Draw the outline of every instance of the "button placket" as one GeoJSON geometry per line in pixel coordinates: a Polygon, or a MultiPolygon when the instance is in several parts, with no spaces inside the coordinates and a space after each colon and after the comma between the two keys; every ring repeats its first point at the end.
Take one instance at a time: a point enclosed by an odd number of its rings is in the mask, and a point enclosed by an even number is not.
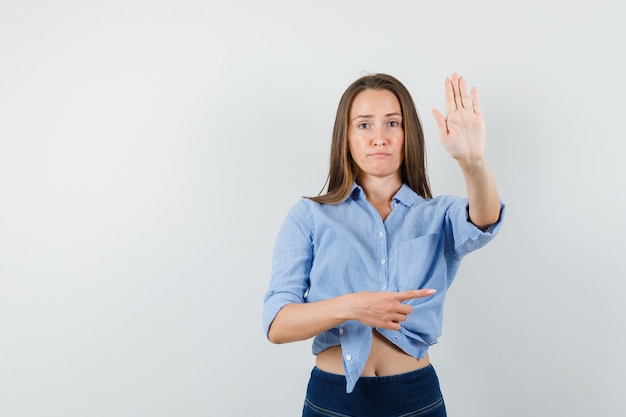
{"type": "Polygon", "coordinates": [[[377,234],[380,240],[377,246],[381,249],[379,253],[383,255],[379,260],[382,269],[379,278],[379,291],[385,291],[387,287],[388,275],[388,265],[387,267],[388,259],[387,261],[388,251],[386,237],[386,232],[385,227],[383,222],[380,223],[381,228],[377,234]]]}

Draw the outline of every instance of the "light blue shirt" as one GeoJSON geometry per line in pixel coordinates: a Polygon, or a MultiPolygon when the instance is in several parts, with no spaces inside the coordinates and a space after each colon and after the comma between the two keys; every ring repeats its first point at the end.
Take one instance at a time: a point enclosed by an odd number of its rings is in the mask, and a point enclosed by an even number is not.
{"type": "MultiPolygon", "coordinates": [[[[392,210],[384,222],[377,211],[367,200],[363,189],[355,184],[349,196],[339,204],[320,204],[304,197],[289,212],[279,232],[275,245],[271,280],[264,300],[263,323],[266,334],[278,311],[287,304],[321,301],[349,293],[365,291],[401,291],[425,288],[437,289],[436,295],[405,301],[415,309],[398,331],[375,329],[382,335],[408,354],[416,358],[423,358],[431,344],[435,344],[441,333],[443,308],[446,293],[456,274],[463,256],[483,246],[493,238],[500,228],[504,209],[502,204],[499,221],[483,232],[468,220],[467,199],[450,196],[442,196],[431,199],[422,198],[405,184],[401,187],[392,200],[392,210]]],[[[371,328],[355,320],[351,320],[314,337],[312,349],[314,355],[332,346],[341,345],[348,393],[352,391],[365,366],[372,344],[371,328]]]]}

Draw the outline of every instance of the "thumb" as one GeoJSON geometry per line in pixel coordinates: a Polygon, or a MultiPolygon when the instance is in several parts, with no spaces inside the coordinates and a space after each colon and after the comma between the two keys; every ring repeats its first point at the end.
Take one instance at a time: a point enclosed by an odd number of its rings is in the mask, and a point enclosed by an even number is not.
{"type": "Polygon", "coordinates": [[[447,136],[448,131],[445,117],[442,113],[435,109],[432,109],[432,113],[438,126],[441,135],[443,136],[447,136]]]}

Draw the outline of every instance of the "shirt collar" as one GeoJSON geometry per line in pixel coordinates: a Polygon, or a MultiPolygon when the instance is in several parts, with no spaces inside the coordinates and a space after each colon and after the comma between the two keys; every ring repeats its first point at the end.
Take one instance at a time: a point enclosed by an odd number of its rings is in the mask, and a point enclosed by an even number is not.
{"type": "MultiPolygon", "coordinates": [[[[410,188],[407,184],[403,183],[401,187],[393,197],[394,200],[407,206],[412,206],[417,200],[422,198],[410,188]]],[[[356,199],[365,198],[365,193],[363,189],[354,181],[349,197],[356,199]]]]}
{"type": "Polygon", "coordinates": [[[355,181],[352,186],[352,188],[346,200],[351,197],[354,199],[365,198],[365,195],[364,191],[355,181]]]}
{"type": "Polygon", "coordinates": [[[407,206],[411,206],[421,198],[417,193],[410,188],[407,184],[403,183],[403,184],[394,197],[394,201],[395,200],[407,206]]]}

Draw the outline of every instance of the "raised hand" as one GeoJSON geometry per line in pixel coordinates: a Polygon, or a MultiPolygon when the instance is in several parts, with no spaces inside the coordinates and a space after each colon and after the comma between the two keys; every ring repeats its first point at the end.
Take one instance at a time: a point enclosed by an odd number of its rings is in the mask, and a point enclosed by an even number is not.
{"type": "Polygon", "coordinates": [[[439,128],[441,142],[449,154],[463,166],[469,167],[476,163],[482,163],[485,155],[485,121],[481,110],[477,91],[474,86],[469,93],[465,80],[455,72],[451,79],[447,77],[445,82],[446,116],[437,110],[433,109],[434,116],[439,128]]]}

